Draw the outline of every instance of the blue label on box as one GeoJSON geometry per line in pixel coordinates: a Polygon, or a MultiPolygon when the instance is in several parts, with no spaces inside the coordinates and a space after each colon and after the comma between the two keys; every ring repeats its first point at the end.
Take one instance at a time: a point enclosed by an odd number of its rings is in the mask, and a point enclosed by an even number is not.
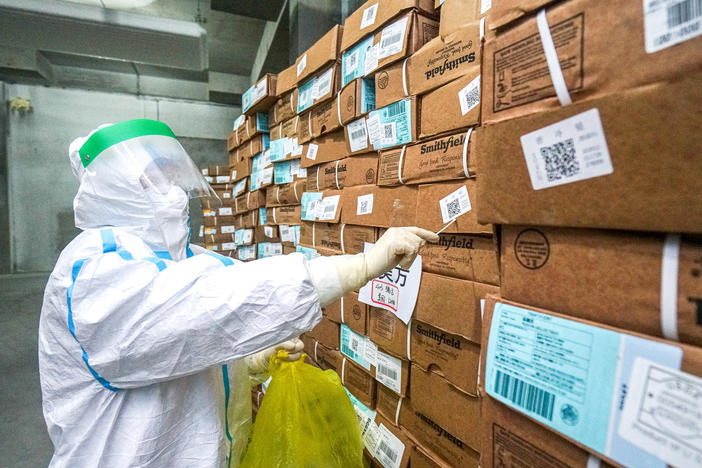
{"type": "Polygon", "coordinates": [[[665,467],[657,459],[620,438],[617,433],[619,416],[623,408],[633,360],[637,357],[645,357],[670,366],[679,367],[683,352],[677,347],[654,341],[644,339],[498,302],[494,309],[486,356],[485,389],[490,396],[598,452],[602,453],[627,466],[665,467]]]}
{"type": "Polygon", "coordinates": [[[373,79],[362,79],[361,82],[361,113],[367,113],[375,109],[375,84],[373,79]]]}
{"type": "Polygon", "coordinates": [[[375,150],[406,144],[412,142],[412,100],[408,98],[391,104],[370,113],[367,119],[367,129],[370,140],[375,150]]]}
{"type": "Polygon", "coordinates": [[[279,162],[273,164],[274,170],[274,184],[280,184],[289,183],[293,181],[292,167],[292,160],[285,161],[279,162]]]}
{"type": "Polygon", "coordinates": [[[367,50],[373,46],[373,36],[372,34],[364,40],[343,54],[342,59],[342,88],[354,79],[357,78],[363,77],[364,71],[365,58],[367,50]]]}
{"type": "Polygon", "coordinates": [[[270,147],[270,138],[268,134],[262,134],[262,150],[264,151],[270,147]]]}
{"type": "Polygon", "coordinates": [[[256,130],[260,132],[266,132],[269,130],[268,115],[267,113],[259,112],[260,113],[256,113],[255,118],[256,126],[256,130]]]}
{"type": "Polygon", "coordinates": [[[302,112],[311,107],[314,101],[313,94],[313,90],[315,82],[314,78],[307,81],[300,86],[298,90],[297,112],[298,114],[302,112]]]}
{"type": "Polygon", "coordinates": [[[260,225],[266,225],[267,221],[267,212],[265,207],[261,207],[263,208],[259,208],[259,221],[260,225]]]}
{"type": "Polygon", "coordinates": [[[285,137],[280,139],[272,140],[270,144],[270,153],[271,161],[277,161],[285,159],[286,156],[285,151],[285,141],[289,138],[285,137]]]}
{"type": "Polygon", "coordinates": [[[251,86],[250,88],[246,90],[242,96],[242,112],[246,112],[249,108],[250,109],[253,103],[253,98],[254,86],[251,86]]]}
{"type": "Polygon", "coordinates": [[[311,260],[320,256],[316,250],[317,249],[302,246],[297,244],[296,248],[296,252],[298,252],[302,253],[306,256],[308,260],[311,260]]]}
{"type": "Polygon", "coordinates": [[[323,193],[321,192],[303,192],[301,199],[301,219],[308,221],[316,221],[316,210],[317,202],[322,199],[323,193]]]}

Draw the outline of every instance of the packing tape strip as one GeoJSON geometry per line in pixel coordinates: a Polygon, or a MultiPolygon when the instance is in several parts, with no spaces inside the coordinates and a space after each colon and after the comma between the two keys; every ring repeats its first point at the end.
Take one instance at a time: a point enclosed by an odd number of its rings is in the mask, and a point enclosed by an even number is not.
{"type": "Polygon", "coordinates": [[[466,178],[471,178],[468,170],[467,162],[468,150],[469,140],[472,133],[474,127],[470,127],[467,131],[465,137],[462,153],[462,158],[463,170],[466,178]]]}
{"type": "Polygon", "coordinates": [[[395,415],[395,425],[399,427],[399,420],[400,410],[402,405],[403,397],[400,397],[397,404],[395,415]]]}
{"type": "Polygon", "coordinates": [[[404,95],[405,97],[409,96],[409,94],[407,86],[406,71],[406,67],[407,61],[409,57],[403,61],[402,70],[402,80],[404,95]]]}
{"type": "Polygon", "coordinates": [[[253,151],[253,140],[250,140],[250,156],[252,157],[254,156],[253,151]]]}
{"type": "Polygon", "coordinates": [[[276,189],[276,200],[278,205],[282,204],[280,203],[279,194],[280,190],[280,186],[277,186],[276,189]]]}
{"type": "Polygon", "coordinates": [[[408,145],[403,145],[402,149],[401,150],[400,157],[398,163],[398,179],[399,183],[404,185],[404,180],[403,182],[402,175],[403,163],[406,147],[408,145]]]}
{"type": "Polygon", "coordinates": [[[412,319],[410,317],[410,319],[407,325],[407,336],[406,345],[407,357],[410,362],[411,360],[411,347],[410,343],[412,319]]]}
{"type": "Polygon", "coordinates": [[[342,224],[341,226],[340,233],[340,242],[341,246],[342,254],[346,254],[345,250],[344,239],[344,231],[346,224],[342,224]]]}
{"type": "Polygon", "coordinates": [[[273,108],[273,122],[277,122],[277,105],[274,105],[273,108]]]}
{"type": "Polygon", "coordinates": [[[342,385],[345,385],[344,378],[345,369],[346,357],[343,357],[342,361],[341,374],[341,381],[342,385]]]}
{"type": "Polygon", "coordinates": [[[558,98],[563,107],[572,103],[564,78],[548,23],[546,16],[546,8],[540,10],[537,16],[537,24],[551,79],[558,98]]]}
{"type": "Polygon", "coordinates": [[[312,232],[312,242],[313,248],[316,248],[316,223],[317,222],[313,221],[312,232]]]}
{"type": "Polygon", "coordinates": [[[341,323],[345,323],[344,316],[344,298],[343,295],[340,299],[340,315],[341,323]]]}
{"type": "Polygon", "coordinates": [[[663,335],[666,339],[678,341],[677,312],[679,256],[681,237],[676,234],[669,234],[665,237],[662,255],[661,278],[661,301],[660,305],[661,313],[661,330],[663,335]]]}
{"type": "Polygon", "coordinates": [[[311,138],[312,135],[311,118],[311,112],[309,112],[308,115],[308,133],[311,138]]]}
{"type": "Polygon", "coordinates": [[[252,221],[252,223],[254,226],[258,224],[256,219],[257,211],[251,211],[252,221]]]}
{"type": "Polygon", "coordinates": [[[314,351],[314,359],[317,364],[318,362],[318,356],[317,351],[319,342],[315,340],[314,351]]]}
{"type": "Polygon", "coordinates": [[[340,160],[337,160],[335,164],[335,182],[337,190],[341,190],[338,179],[338,168],[340,160]]]}
{"type": "Polygon", "coordinates": [[[337,94],[337,114],[339,126],[343,126],[341,117],[340,112],[340,95],[341,91],[340,90],[337,94]]]}
{"type": "Polygon", "coordinates": [[[319,191],[319,173],[320,167],[318,164],[316,172],[316,191],[319,191]]]}
{"type": "Polygon", "coordinates": [[[586,464],[586,468],[600,468],[601,466],[601,460],[593,455],[588,455],[588,459],[586,464]]]}
{"type": "Polygon", "coordinates": [[[238,130],[239,129],[235,130],[236,143],[238,147],[240,144],[238,134],[238,130]]]}
{"type": "Polygon", "coordinates": [[[238,197],[237,197],[233,200],[235,200],[235,212],[238,213],[239,213],[238,206],[238,197]]]}

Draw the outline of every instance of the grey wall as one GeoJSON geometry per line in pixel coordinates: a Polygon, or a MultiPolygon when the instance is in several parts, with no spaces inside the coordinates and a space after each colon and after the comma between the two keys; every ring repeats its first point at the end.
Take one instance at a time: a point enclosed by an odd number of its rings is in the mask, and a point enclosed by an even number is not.
{"type": "MultiPolygon", "coordinates": [[[[10,112],[7,119],[7,186],[9,217],[9,246],[12,272],[51,271],[61,250],[77,233],[73,223],[72,200],[77,188],[77,182],[71,171],[67,153],[70,142],[78,136],[84,136],[100,124],[135,118],[150,118],[164,121],[172,128],[198,165],[227,164],[226,138],[240,109],[236,107],[196,102],[171,100],[129,95],[25,85],[4,85],[5,100],[21,97],[31,101],[33,112],[25,114],[10,112]]],[[[0,188],[2,188],[2,146],[0,142],[0,188]]],[[[0,222],[3,215],[0,205],[0,222]]]]}

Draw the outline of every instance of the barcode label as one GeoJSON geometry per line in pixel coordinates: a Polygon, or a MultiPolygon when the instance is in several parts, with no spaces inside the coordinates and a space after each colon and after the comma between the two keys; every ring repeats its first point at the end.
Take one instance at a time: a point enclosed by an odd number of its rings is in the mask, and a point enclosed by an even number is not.
{"type": "Polygon", "coordinates": [[[652,53],[682,42],[702,34],[702,0],[644,0],[644,27],[646,52],[652,53]]]}
{"type": "Polygon", "coordinates": [[[322,202],[322,207],[320,215],[318,216],[318,220],[323,221],[329,221],[334,219],[340,199],[340,195],[335,195],[324,198],[322,202]]]}
{"type": "Polygon", "coordinates": [[[361,118],[348,124],[347,129],[349,136],[349,147],[352,153],[363,150],[368,147],[368,134],[367,132],[365,118],[361,118]]]}
{"type": "Polygon", "coordinates": [[[398,458],[398,454],[388,445],[386,441],[382,440],[379,445],[378,450],[384,453],[390,460],[390,461],[394,463],[397,459],[398,458]]]}
{"type": "Polygon", "coordinates": [[[552,422],[555,398],[555,395],[534,385],[528,383],[522,380],[497,370],[495,376],[494,385],[493,389],[499,395],[507,399],[516,405],[530,412],[534,413],[552,422]]]}
{"type": "Polygon", "coordinates": [[[465,213],[469,212],[472,208],[466,186],[464,185],[458,189],[440,200],[439,202],[443,223],[447,223],[460,216],[465,213]]]}
{"type": "Polygon", "coordinates": [[[358,60],[360,51],[357,49],[352,52],[346,56],[346,61],[345,65],[346,69],[345,71],[345,75],[348,75],[355,71],[358,65],[358,60]]]}
{"type": "Polygon", "coordinates": [[[370,47],[365,51],[364,63],[364,67],[363,76],[367,75],[371,73],[378,67],[379,51],[379,45],[375,45],[370,47]]]}
{"type": "Polygon", "coordinates": [[[378,2],[366,8],[363,13],[362,19],[360,25],[360,29],[363,29],[375,23],[375,21],[378,8],[378,2]]]}
{"type": "Polygon", "coordinates": [[[224,234],[234,233],[235,231],[235,227],[230,225],[228,226],[222,226],[221,228],[221,232],[224,234]]]}
{"type": "Polygon", "coordinates": [[[310,143],[308,147],[308,152],[307,150],[306,157],[307,159],[316,160],[317,155],[318,151],[318,145],[316,144],[310,143]]]}
{"type": "Polygon", "coordinates": [[[380,351],[377,351],[376,362],[376,380],[392,390],[396,393],[401,394],[402,392],[401,382],[402,372],[402,362],[401,360],[386,354],[380,351]]]}
{"type": "Polygon", "coordinates": [[[378,58],[384,58],[398,53],[402,51],[405,33],[406,31],[409,17],[405,16],[405,17],[383,29],[381,34],[380,47],[378,53],[378,58]]]}
{"type": "Polygon", "coordinates": [[[533,188],[538,190],[609,174],[613,172],[613,168],[605,138],[598,110],[592,109],[582,113],[522,136],[521,142],[533,188]]]}
{"type": "Polygon", "coordinates": [[[230,207],[223,207],[218,209],[218,212],[220,216],[231,216],[232,214],[232,208],[230,207]]]}
{"type": "Polygon", "coordinates": [[[480,82],[481,76],[479,75],[458,92],[458,97],[462,115],[466,114],[480,103],[480,82]]]}
{"type": "Polygon", "coordinates": [[[383,365],[379,365],[378,370],[379,373],[391,379],[397,379],[397,371],[394,369],[389,368],[383,365]]]}
{"type": "Polygon", "coordinates": [[[405,113],[406,107],[406,100],[402,100],[389,105],[386,108],[386,115],[388,118],[392,118],[398,115],[405,113]]]}
{"type": "Polygon", "coordinates": [[[378,428],[379,440],[374,455],[384,468],[399,468],[404,453],[405,447],[401,440],[394,435],[390,430],[381,423],[378,428]]]}
{"type": "Polygon", "coordinates": [[[373,210],[373,193],[365,195],[359,196],[357,199],[357,215],[362,215],[371,214],[373,210]]]}
{"type": "Polygon", "coordinates": [[[314,100],[317,100],[330,93],[331,89],[332,78],[333,72],[333,67],[328,70],[325,73],[315,80],[315,84],[314,89],[315,93],[313,97],[314,100]]]}
{"type": "Polygon", "coordinates": [[[397,123],[393,122],[383,124],[382,129],[382,145],[386,147],[395,145],[397,143],[396,128],[396,124],[397,123]]]}

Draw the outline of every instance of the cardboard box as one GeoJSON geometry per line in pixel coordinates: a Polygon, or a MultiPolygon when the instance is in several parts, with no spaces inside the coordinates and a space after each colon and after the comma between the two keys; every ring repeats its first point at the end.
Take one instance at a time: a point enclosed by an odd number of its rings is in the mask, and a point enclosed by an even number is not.
{"type": "MultiPolygon", "coordinates": [[[[655,412],[662,398],[676,399],[681,397],[674,394],[656,396],[647,392],[656,374],[666,381],[665,388],[672,389],[690,382],[672,373],[675,369],[696,376],[702,376],[702,348],[660,339],[560,314],[488,295],[485,305],[485,325],[482,338],[487,345],[482,357],[483,378],[481,382],[481,393],[507,404],[513,385],[525,385],[524,391],[541,395],[542,405],[534,407],[525,400],[516,400],[508,406],[611,464],[630,465],[628,460],[653,461],[648,453],[616,435],[615,445],[600,443],[608,432],[617,432],[622,411],[629,398],[640,398],[642,390],[650,400],[639,402],[655,412]],[[658,363],[653,367],[640,366],[642,358],[658,363]],[[607,457],[600,452],[605,446],[612,447],[607,457]],[[561,386],[560,382],[573,382],[573,386],[561,386]],[[541,414],[542,423],[531,416],[541,414]],[[551,427],[548,422],[558,424],[558,429],[551,427]],[[646,376],[637,383],[637,376],[646,376]],[[568,425],[559,423],[568,419],[568,425]]],[[[670,434],[665,428],[661,432],[657,423],[646,423],[646,416],[640,413],[634,416],[642,421],[646,430],[638,440],[643,441],[656,437],[656,443],[670,434]]],[[[676,418],[677,410],[672,405],[668,417],[676,418]]]]}
{"type": "Polygon", "coordinates": [[[293,90],[297,82],[296,64],[292,64],[292,65],[280,72],[277,76],[276,88],[277,96],[281,97],[285,95],[289,92],[293,90]]]}
{"type": "MultiPolygon", "coordinates": [[[[481,454],[483,468],[506,468],[531,466],[548,467],[561,467],[586,468],[592,466],[591,456],[588,452],[560,437],[556,436],[551,432],[522,415],[512,410],[491,398],[483,398],[481,402],[483,424],[481,428],[482,440],[481,454]]],[[[605,462],[601,462],[599,466],[604,467],[613,466],[605,462]]]]}
{"type": "Polygon", "coordinates": [[[231,178],[236,182],[251,175],[252,167],[252,158],[245,158],[231,166],[232,168],[231,178]]]}
{"type": "Polygon", "coordinates": [[[394,17],[405,11],[415,8],[418,10],[431,15],[435,13],[434,9],[433,0],[387,0],[380,2],[373,0],[369,0],[345,19],[341,43],[341,50],[344,51],[368,34],[379,29],[394,17]]]}
{"type": "Polygon", "coordinates": [[[359,118],[376,108],[376,96],[374,80],[370,78],[358,78],[353,80],[342,89],[337,102],[338,117],[345,126],[351,121],[359,118]]]}
{"type": "Polygon", "coordinates": [[[416,210],[418,189],[406,186],[394,187],[357,186],[345,188],[342,192],[341,201],[342,206],[341,221],[345,224],[354,224],[368,226],[386,227],[401,226],[411,226],[416,224],[416,210]]]}
{"type": "Polygon", "coordinates": [[[238,214],[266,206],[266,199],[265,192],[261,190],[258,190],[253,192],[247,192],[234,199],[234,212],[238,214]]]}
{"type": "Polygon", "coordinates": [[[302,150],[301,167],[307,168],[317,164],[342,159],[350,154],[347,149],[346,141],[344,135],[344,131],[340,129],[334,132],[326,134],[304,145],[302,150]]]}
{"type": "Polygon", "coordinates": [[[375,408],[375,402],[377,387],[376,382],[370,373],[345,356],[342,359],[341,371],[340,375],[342,383],[361,402],[371,409],[375,408]]]}
{"type": "MultiPolygon", "coordinates": [[[[233,131],[228,135],[227,140],[227,150],[230,151],[234,150],[238,145],[238,140],[237,131],[233,131]]],[[[205,174],[203,175],[207,175],[209,174],[205,174]]]]}
{"type": "MultiPolygon", "coordinates": [[[[560,3],[548,8],[547,16],[566,84],[572,100],[576,103],[652,83],[682,78],[699,69],[702,59],[698,53],[702,45],[702,36],[697,36],[671,46],[682,37],[678,34],[687,26],[669,27],[677,20],[672,16],[669,24],[663,5],[658,6],[659,14],[651,13],[645,18],[643,3],[635,0],[626,0],[599,5],[585,0],[574,0],[560,3]],[[663,20],[656,24],[656,17],[663,20]]],[[[553,86],[539,37],[536,19],[532,16],[488,38],[485,45],[484,104],[483,122],[496,122],[543,110],[561,107],[553,86]]],[[[508,0],[502,8],[497,2],[490,20],[498,16],[501,10],[522,14],[536,6],[508,0]]],[[[686,25],[695,29],[695,21],[686,25]]],[[[542,1],[526,3],[547,3],[542,1]]]]}
{"type": "Polygon", "coordinates": [[[299,179],[298,181],[283,185],[278,185],[274,187],[271,187],[266,190],[266,206],[269,207],[293,205],[300,203],[300,201],[306,182],[299,179]]]}
{"type": "Polygon", "coordinates": [[[295,245],[283,243],[283,255],[287,255],[296,252],[296,247],[295,245]]]}
{"type": "Polygon", "coordinates": [[[478,124],[480,123],[480,83],[481,77],[479,68],[469,72],[463,76],[422,96],[421,103],[420,138],[423,138],[478,124]]]}
{"type": "Polygon", "coordinates": [[[242,95],[242,112],[248,116],[260,111],[267,111],[271,104],[273,104],[277,98],[276,91],[276,86],[277,76],[273,74],[266,74],[260,79],[242,95]]]}
{"type": "Polygon", "coordinates": [[[394,437],[393,443],[389,444],[387,442],[382,444],[382,449],[378,448],[378,450],[382,450],[382,455],[378,455],[377,461],[380,463],[380,458],[387,460],[386,463],[394,463],[389,465],[398,468],[405,468],[409,467],[411,454],[414,447],[414,444],[403,431],[381,415],[376,414],[374,423],[378,426],[382,426],[388,430],[394,437]]]}
{"type": "Polygon", "coordinates": [[[241,145],[238,149],[238,154],[237,152],[239,158],[249,159],[261,153],[270,147],[270,139],[269,135],[264,133],[265,134],[260,134],[252,138],[247,142],[241,145]]]}
{"type": "Polygon", "coordinates": [[[329,348],[334,349],[339,349],[339,345],[340,331],[339,324],[325,318],[322,318],[320,322],[311,330],[307,333],[312,337],[329,348]]]}
{"type": "Polygon", "coordinates": [[[329,101],[324,102],[301,115],[300,123],[297,133],[298,143],[306,143],[312,139],[341,128],[341,124],[338,117],[338,96],[329,101]]]}
{"type": "Polygon", "coordinates": [[[423,272],[413,317],[449,333],[458,334],[477,344],[481,342],[481,301],[487,294],[499,294],[500,287],[423,272]],[[458,290],[461,294],[455,294],[458,290]]]}
{"type": "Polygon", "coordinates": [[[441,233],[439,242],[435,244],[428,243],[419,250],[422,257],[422,269],[426,272],[493,285],[500,285],[500,273],[497,240],[493,237],[465,234],[449,234],[441,233]]]}
{"type": "Polygon", "coordinates": [[[216,216],[203,216],[203,223],[205,227],[216,227],[229,226],[234,224],[234,216],[220,216],[214,215],[216,216]]]}
{"type": "Polygon", "coordinates": [[[464,186],[471,204],[471,209],[457,218],[454,222],[442,232],[452,233],[492,234],[494,228],[489,224],[480,224],[477,219],[475,205],[477,201],[476,194],[476,182],[473,178],[457,182],[442,182],[433,184],[419,185],[416,210],[419,215],[416,218],[418,226],[431,231],[436,232],[446,225],[445,219],[442,215],[441,204],[447,205],[450,198],[446,198],[460,190],[462,192],[464,186]]]}
{"type": "Polygon", "coordinates": [[[241,145],[255,136],[260,134],[269,132],[268,112],[258,112],[252,115],[246,116],[245,122],[237,128],[237,139],[238,145],[241,145]]]}
{"type": "MultiPolygon", "coordinates": [[[[437,456],[433,455],[431,451],[415,443],[412,448],[412,451],[410,455],[410,465],[414,468],[449,468],[452,466],[443,461],[437,456]]],[[[478,468],[479,464],[476,459],[476,464],[467,465],[467,468],[478,468]]]]}
{"type": "Polygon", "coordinates": [[[446,332],[435,326],[413,319],[411,323],[410,334],[410,356],[413,363],[425,370],[430,370],[442,376],[454,386],[467,394],[478,395],[478,382],[480,346],[460,335],[446,332]]]}
{"type": "Polygon", "coordinates": [[[249,245],[247,246],[239,246],[236,251],[236,259],[243,261],[249,261],[257,259],[257,252],[256,245],[249,245]]]}
{"type": "MultiPolygon", "coordinates": [[[[442,0],[440,12],[440,36],[445,37],[453,33],[466,24],[475,22],[481,20],[484,15],[491,13],[491,8],[492,2],[485,0],[442,0]]],[[[506,3],[502,0],[494,3],[499,4],[506,3]]],[[[534,0],[529,0],[529,3],[534,3],[534,0]]],[[[522,0],[521,5],[525,4],[522,0]]]]}
{"type": "Polygon", "coordinates": [[[378,161],[377,153],[368,153],[318,165],[309,171],[307,179],[307,191],[317,191],[331,189],[341,189],[348,186],[375,184],[377,179],[378,161]]]}
{"type": "Polygon", "coordinates": [[[681,81],[660,83],[568,106],[486,126],[479,142],[478,217],[479,221],[506,224],[525,224],[673,232],[702,232],[702,206],[699,202],[699,195],[702,191],[702,140],[698,122],[702,85],[702,73],[696,73],[681,81]],[[565,167],[558,165],[550,169],[556,179],[549,181],[540,166],[540,151],[558,158],[558,151],[569,151],[566,147],[544,134],[540,150],[533,134],[528,145],[529,163],[535,167],[533,175],[538,187],[548,187],[548,190],[535,190],[528,170],[520,137],[560,121],[557,127],[562,134],[558,139],[565,143],[571,138],[578,142],[571,155],[574,160],[565,167]],[[581,144],[588,146],[589,166],[585,166],[581,144]],[[573,183],[567,181],[583,176],[590,177],[573,183]],[[585,144],[577,138],[586,138],[585,144]]]}
{"type": "Polygon", "coordinates": [[[295,118],[297,105],[296,98],[296,94],[294,90],[290,90],[279,98],[272,107],[269,113],[269,117],[271,120],[271,132],[273,126],[291,118],[295,118]]]}
{"type": "Polygon", "coordinates": [[[400,409],[402,397],[388,388],[382,385],[379,385],[377,390],[376,403],[376,410],[378,414],[382,415],[385,419],[396,427],[400,427],[400,409]]]}
{"type": "Polygon", "coordinates": [[[266,242],[269,243],[280,243],[281,239],[278,232],[278,228],[275,226],[259,226],[254,227],[254,238],[255,242],[260,243],[266,242]]]}
{"type": "Polygon", "coordinates": [[[358,293],[352,291],[335,302],[326,306],[323,311],[326,318],[336,323],[343,323],[347,325],[356,332],[363,335],[367,335],[368,305],[361,303],[358,299],[358,293]]]}
{"type": "Polygon", "coordinates": [[[295,63],[296,77],[298,84],[302,81],[330,63],[336,61],[339,56],[339,51],[343,27],[339,25],[336,25],[323,36],[298,58],[295,63]]]}
{"type": "Polygon", "coordinates": [[[401,358],[408,359],[407,351],[408,337],[408,326],[390,311],[374,307],[369,307],[368,318],[368,335],[370,339],[382,349],[390,354],[401,358]]]}
{"type": "Polygon", "coordinates": [[[313,77],[301,83],[295,91],[297,102],[296,114],[300,114],[336,96],[341,88],[341,67],[339,63],[335,63],[319,72],[313,77]]]}
{"type": "Polygon", "coordinates": [[[321,248],[347,254],[355,254],[363,252],[365,242],[374,243],[377,239],[377,232],[375,227],[348,225],[334,223],[314,222],[302,222],[300,233],[300,242],[315,248],[321,248]]]}
{"type": "Polygon", "coordinates": [[[218,244],[229,243],[233,241],[233,234],[225,234],[217,233],[219,234],[204,235],[203,237],[205,245],[218,244]]]}
{"type": "Polygon", "coordinates": [[[410,96],[408,83],[404,75],[405,65],[405,61],[392,64],[375,73],[375,87],[376,105],[380,108],[388,105],[392,103],[410,96]]]}
{"type": "MultiPolygon", "coordinates": [[[[458,389],[436,373],[422,370],[419,366],[412,365],[412,383],[410,387],[410,398],[412,409],[419,412],[476,451],[480,451],[480,399],[466,394],[458,389]]],[[[401,408],[401,424],[408,429],[411,434],[415,434],[414,427],[406,427],[401,408]]]]}
{"type": "Polygon", "coordinates": [[[300,222],[301,210],[301,205],[297,205],[293,206],[270,207],[266,209],[266,219],[268,225],[293,224],[297,224],[300,222]]]}
{"type": "Polygon", "coordinates": [[[415,184],[462,179],[475,176],[476,170],[476,151],[479,128],[474,131],[462,131],[400,148],[385,150],[380,153],[378,179],[378,185],[385,186],[404,184],[415,184]],[[400,161],[402,161],[401,174],[398,169],[400,161]]]}
{"type": "MultiPolygon", "coordinates": [[[[665,234],[631,232],[514,226],[504,226],[502,237],[502,294],[504,298],[541,307],[572,316],[654,336],[665,336],[661,310],[662,298],[662,268],[666,238],[665,234]]],[[[668,245],[679,245],[678,266],[675,271],[677,290],[672,307],[676,311],[674,325],[678,333],[668,334],[670,338],[702,347],[702,281],[700,277],[700,260],[702,256],[702,242],[698,239],[668,237],[668,245]]]]}

